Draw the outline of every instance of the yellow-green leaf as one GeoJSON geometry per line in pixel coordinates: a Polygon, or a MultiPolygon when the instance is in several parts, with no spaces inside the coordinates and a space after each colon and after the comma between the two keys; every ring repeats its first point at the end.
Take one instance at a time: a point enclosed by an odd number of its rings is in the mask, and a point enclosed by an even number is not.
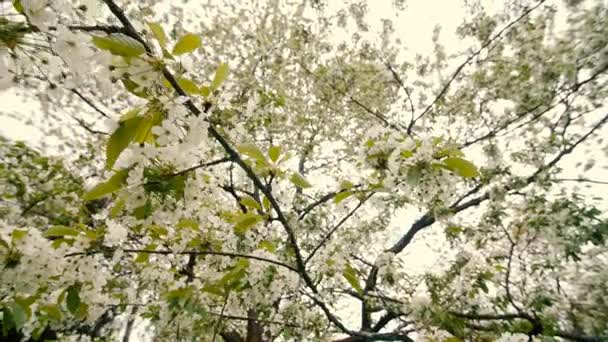
{"type": "Polygon", "coordinates": [[[13,242],[18,241],[22,239],[27,236],[28,232],[26,231],[28,230],[14,229],[11,234],[11,238],[13,242]]]}
{"type": "Polygon", "coordinates": [[[43,236],[48,238],[53,237],[73,236],[77,236],[80,232],[77,230],[73,228],[65,226],[53,226],[46,230],[43,234],[43,236]]]}
{"type": "Polygon", "coordinates": [[[119,198],[115,203],[113,207],[110,210],[110,216],[111,218],[115,218],[119,216],[123,210],[126,204],[126,202],[124,198],[119,198]]]}
{"type": "Polygon", "coordinates": [[[125,35],[121,34],[112,34],[114,35],[102,36],[92,36],[92,43],[97,47],[103,50],[106,50],[115,55],[119,55],[125,57],[137,57],[145,52],[145,48],[141,43],[134,39],[125,35]]]}
{"type": "Polygon", "coordinates": [[[150,110],[139,122],[138,127],[137,125],[134,141],[138,143],[148,142],[152,143],[154,139],[151,131],[152,127],[159,125],[162,121],[162,115],[159,111],[155,110],[150,110]]]}
{"type": "Polygon", "coordinates": [[[344,200],[354,194],[353,193],[352,191],[343,191],[338,193],[337,193],[334,198],[334,203],[338,204],[344,200]]]}
{"type": "Polygon", "coordinates": [[[251,158],[255,160],[259,163],[265,165],[267,164],[266,158],[264,154],[262,152],[256,145],[252,144],[242,144],[238,146],[237,147],[238,152],[251,158]]]}
{"type": "Polygon", "coordinates": [[[45,312],[48,317],[53,319],[56,320],[60,320],[62,316],[58,306],[54,304],[49,304],[41,307],[40,308],[41,311],[45,312]]]}
{"type": "MultiPolygon", "coordinates": [[[[151,253],[145,252],[141,252],[137,254],[137,256],[134,261],[137,263],[141,263],[145,264],[148,263],[149,259],[151,253]]],[[[149,251],[154,251],[158,245],[153,243],[148,245],[144,248],[144,250],[149,251]]]]}
{"type": "Polygon", "coordinates": [[[405,158],[409,158],[413,156],[413,151],[405,150],[403,152],[402,150],[400,154],[401,156],[401,157],[405,158]]]}
{"type": "Polygon", "coordinates": [[[268,251],[272,253],[275,253],[276,251],[276,247],[272,242],[267,240],[264,240],[259,243],[258,248],[267,250],[268,251]]]}
{"type": "Polygon", "coordinates": [[[149,260],[150,253],[143,252],[139,252],[141,253],[138,253],[134,261],[134,262],[138,263],[147,264],[149,260]]]}
{"type": "Polygon", "coordinates": [[[179,228],[189,228],[193,230],[198,230],[199,228],[199,224],[195,219],[189,218],[182,218],[178,223],[176,226],[179,228]]]}
{"type": "Polygon", "coordinates": [[[182,36],[176,44],[173,49],[172,54],[175,55],[179,55],[191,52],[197,50],[201,45],[201,39],[199,35],[193,34],[187,34],[182,36]]]}
{"type": "Polygon", "coordinates": [[[52,241],[51,245],[53,249],[57,249],[61,247],[62,244],[67,244],[65,245],[71,246],[74,240],[70,239],[61,238],[57,238],[52,241]]]}
{"type": "Polygon", "coordinates": [[[422,176],[422,172],[419,166],[413,166],[408,169],[408,171],[406,177],[406,181],[409,185],[413,187],[418,185],[422,176]]]}
{"type": "Polygon", "coordinates": [[[462,342],[462,340],[460,338],[456,337],[450,337],[445,339],[441,342],[462,342]]]}
{"type": "Polygon", "coordinates": [[[347,263],[345,268],[342,274],[343,276],[348,282],[359,294],[363,294],[363,290],[360,284],[355,271],[350,264],[347,263]]]}
{"type": "Polygon", "coordinates": [[[201,86],[199,89],[201,95],[205,97],[208,97],[210,95],[211,91],[210,87],[206,86],[201,86]]]}
{"type": "Polygon", "coordinates": [[[449,157],[443,161],[446,166],[450,169],[454,171],[462,177],[467,178],[474,178],[479,176],[479,173],[475,165],[468,161],[464,159],[456,157],[449,157]]]}
{"type": "Polygon", "coordinates": [[[158,23],[152,22],[148,22],[148,26],[154,37],[158,42],[162,49],[166,47],[167,38],[165,33],[163,29],[158,23]]]}
{"type": "Polygon", "coordinates": [[[25,323],[27,319],[27,317],[26,313],[24,309],[20,304],[16,303],[12,303],[10,304],[12,319],[15,326],[15,329],[20,330],[23,326],[25,323]]]}
{"type": "Polygon", "coordinates": [[[260,210],[262,209],[259,203],[253,198],[249,196],[244,196],[240,201],[241,204],[248,208],[260,210]]]}
{"type": "Polygon", "coordinates": [[[210,86],[211,90],[215,90],[219,88],[223,83],[227,77],[229,72],[229,68],[228,64],[224,63],[221,63],[218,67],[216,71],[215,76],[210,86]]]}
{"type": "Polygon", "coordinates": [[[456,148],[446,148],[436,152],[433,156],[437,158],[450,157],[464,157],[464,153],[456,148]]]}
{"type": "Polygon", "coordinates": [[[348,190],[354,187],[354,184],[351,182],[347,180],[343,180],[340,185],[340,189],[344,190],[348,190]]]}
{"type": "Polygon", "coordinates": [[[14,299],[15,303],[19,304],[24,310],[27,316],[30,317],[32,313],[32,311],[30,307],[37,299],[36,295],[26,297],[18,296],[17,295],[14,299]]]}
{"type": "Polygon", "coordinates": [[[300,173],[296,172],[295,172],[291,175],[290,180],[294,185],[295,185],[300,188],[308,188],[312,186],[300,173]]]}
{"type": "Polygon", "coordinates": [[[75,314],[77,313],[81,303],[80,294],[79,296],[80,287],[78,286],[71,286],[67,289],[66,304],[66,305],[68,309],[71,313],[75,314]]]}
{"type": "Polygon", "coordinates": [[[178,83],[183,90],[187,93],[192,95],[196,94],[200,94],[200,90],[196,83],[186,78],[179,78],[178,83]]]}
{"type": "Polygon", "coordinates": [[[23,14],[24,13],[24,9],[22,3],[21,5],[21,0],[14,0],[12,1],[14,9],[19,13],[23,14]]]}
{"type": "Polygon", "coordinates": [[[268,154],[270,158],[273,162],[276,162],[278,160],[281,153],[281,147],[279,146],[271,146],[268,151],[268,154]]]}
{"type": "Polygon", "coordinates": [[[119,123],[119,126],[109,138],[106,149],[106,165],[107,169],[111,169],[121,153],[133,140],[135,137],[142,118],[136,116],[119,123]]]}
{"type": "Polygon", "coordinates": [[[246,231],[257,223],[261,221],[263,217],[259,215],[252,212],[248,212],[238,216],[236,219],[236,223],[234,227],[235,233],[240,234],[244,234],[246,231]]]}
{"type": "Polygon", "coordinates": [[[118,171],[108,180],[97,185],[88,191],[83,195],[83,199],[88,201],[100,198],[112,193],[120,189],[125,182],[128,176],[128,169],[124,169],[118,171]]]}
{"type": "Polygon", "coordinates": [[[141,98],[147,98],[147,94],[146,89],[142,88],[136,83],[131,80],[126,78],[122,78],[121,81],[127,91],[141,98]]]}
{"type": "MultiPolygon", "coordinates": [[[[201,90],[199,88],[196,84],[196,83],[189,79],[185,78],[179,78],[177,81],[178,84],[187,94],[192,95],[196,95],[201,94],[201,90]]],[[[163,81],[163,85],[169,89],[173,89],[173,88],[169,81],[165,79],[163,81]]]]}
{"type": "Polygon", "coordinates": [[[122,115],[119,120],[119,122],[123,122],[133,118],[137,116],[139,114],[140,110],[139,108],[135,108],[130,110],[129,110],[122,115]]]}
{"type": "Polygon", "coordinates": [[[263,205],[266,210],[269,210],[271,206],[271,203],[269,199],[265,196],[264,196],[262,201],[263,205]]]}

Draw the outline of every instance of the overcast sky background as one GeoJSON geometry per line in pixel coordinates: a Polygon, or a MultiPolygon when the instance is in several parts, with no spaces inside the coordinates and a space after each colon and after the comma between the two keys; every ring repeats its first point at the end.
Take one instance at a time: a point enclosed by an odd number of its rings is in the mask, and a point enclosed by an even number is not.
{"type": "MultiPolygon", "coordinates": [[[[442,28],[440,41],[445,47],[448,54],[460,51],[464,48],[461,41],[457,39],[454,33],[456,28],[463,20],[465,13],[463,5],[464,0],[408,0],[406,11],[400,15],[394,26],[412,57],[417,53],[427,54],[432,51],[432,33],[435,25],[440,24],[442,28]]],[[[16,95],[14,91],[0,92],[0,113],[4,113],[0,119],[0,134],[13,139],[23,140],[34,144],[45,138],[37,129],[17,120],[5,117],[5,113],[13,113],[24,122],[31,117],[31,113],[39,111],[39,106],[34,99],[25,99],[16,95]]],[[[403,259],[408,261],[408,268],[415,272],[421,272],[433,267],[436,263],[438,254],[432,250],[440,245],[433,242],[442,239],[440,230],[427,230],[421,234],[425,239],[417,239],[403,254],[403,259]]],[[[393,17],[394,11],[391,4],[393,0],[370,1],[370,18],[377,22],[381,19],[393,17]]],[[[401,213],[393,223],[394,236],[399,237],[411,223],[422,214],[409,210],[401,213]]],[[[586,160],[586,156],[589,152],[579,151],[562,162],[572,166],[577,162],[586,160]]],[[[608,189],[607,185],[595,185],[589,189],[583,190],[595,195],[603,195],[608,189]]],[[[606,173],[606,169],[600,166],[591,173],[591,178],[606,181],[608,177],[601,178],[606,173]]],[[[489,10],[495,10],[505,2],[489,0],[484,2],[489,10]]],[[[577,174],[573,167],[566,167],[568,176],[576,178],[577,174]]],[[[599,146],[590,149],[590,153],[600,155],[599,146]]],[[[342,2],[340,1],[328,0],[331,7],[342,2]]],[[[356,321],[348,322],[352,326],[357,325],[356,321]]],[[[608,135],[608,130],[604,127],[603,134],[608,135]]],[[[136,333],[142,333],[141,329],[137,329],[136,333]]],[[[132,341],[139,341],[135,337],[132,341]]]]}

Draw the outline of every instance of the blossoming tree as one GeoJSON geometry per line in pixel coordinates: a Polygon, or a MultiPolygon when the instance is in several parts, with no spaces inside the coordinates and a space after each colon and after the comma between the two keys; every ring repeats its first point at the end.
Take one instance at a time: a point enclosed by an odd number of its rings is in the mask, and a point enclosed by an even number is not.
{"type": "MultiPolygon", "coordinates": [[[[598,153],[607,148],[600,135],[607,118],[605,99],[608,94],[608,4],[604,1],[506,1],[503,10],[493,15],[477,3],[468,3],[469,17],[457,30],[467,49],[446,53],[436,30],[433,54],[409,59],[389,19],[374,36],[365,1],[347,1],[336,10],[329,1],[223,1],[16,0],[0,3],[0,85],[40,101],[43,110],[30,123],[61,143],[49,150],[60,157],[47,157],[22,144],[1,139],[0,294],[0,335],[9,340],[130,339],[134,322],[143,322],[154,340],[239,341],[495,341],[605,341],[608,337],[608,223],[592,193],[575,184],[603,181],[587,178],[598,153]],[[564,167],[574,152],[592,146],[576,178],[566,178],[564,167]],[[409,264],[434,256],[441,262],[423,272],[412,272],[409,264]],[[439,248],[432,253],[410,253],[414,244],[428,238],[439,248]]],[[[408,10],[402,1],[393,2],[395,12],[408,10]]]]}

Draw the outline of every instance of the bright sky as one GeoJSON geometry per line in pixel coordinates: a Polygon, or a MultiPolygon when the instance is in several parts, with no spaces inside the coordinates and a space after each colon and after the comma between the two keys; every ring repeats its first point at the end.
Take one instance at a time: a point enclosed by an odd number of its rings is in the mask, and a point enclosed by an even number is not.
{"type": "MultiPolygon", "coordinates": [[[[458,41],[453,38],[453,33],[456,27],[462,20],[464,13],[462,6],[462,0],[407,0],[407,9],[398,19],[395,23],[396,28],[410,52],[415,53],[424,53],[432,50],[431,39],[434,26],[440,23],[443,28],[442,40],[448,52],[459,48],[458,41]]],[[[17,117],[24,119],[31,117],[31,112],[40,109],[35,101],[25,100],[19,97],[12,91],[0,92],[0,113],[13,113],[17,117]]],[[[0,116],[2,123],[0,127],[0,134],[16,139],[21,139],[32,142],[44,138],[36,129],[17,121],[0,116]]],[[[369,18],[376,20],[393,17],[392,0],[370,1],[370,9],[369,18]]],[[[330,0],[330,7],[342,2],[330,0]]]]}
{"type": "MultiPolygon", "coordinates": [[[[407,9],[394,24],[408,50],[413,54],[418,53],[425,54],[432,50],[431,39],[434,27],[439,23],[442,27],[441,42],[445,47],[448,54],[463,49],[462,43],[455,38],[454,32],[458,24],[462,22],[465,12],[463,6],[463,0],[408,0],[407,9]]],[[[418,240],[410,246],[404,257],[409,260],[412,270],[421,271],[431,268],[437,261],[431,247],[428,242],[438,237],[428,239],[433,233],[429,232],[426,239],[418,240]]],[[[23,121],[30,117],[32,112],[39,110],[39,106],[36,101],[30,99],[25,101],[11,91],[0,93],[0,113],[12,113],[23,121]]],[[[16,139],[20,139],[30,142],[37,142],[44,138],[36,129],[13,119],[8,119],[5,115],[0,117],[0,134],[16,139]]],[[[370,2],[370,12],[369,17],[378,20],[385,18],[393,17],[392,0],[376,0],[370,2]]],[[[412,211],[404,212],[396,218],[394,224],[395,236],[399,236],[420,214],[412,211]]],[[[501,5],[501,1],[493,0],[487,0],[488,8],[494,8],[501,5]]],[[[582,160],[583,154],[569,160],[572,165],[578,160],[582,160]]],[[[603,170],[596,170],[597,178],[601,179],[603,170]]],[[[599,185],[594,189],[608,190],[608,187],[599,185]]],[[[329,0],[332,5],[342,3],[338,1],[329,0]]],[[[357,322],[347,322],[355,326],[357,322]]],[[[572,177],[577,175],[573,172],[572,177]]]]}

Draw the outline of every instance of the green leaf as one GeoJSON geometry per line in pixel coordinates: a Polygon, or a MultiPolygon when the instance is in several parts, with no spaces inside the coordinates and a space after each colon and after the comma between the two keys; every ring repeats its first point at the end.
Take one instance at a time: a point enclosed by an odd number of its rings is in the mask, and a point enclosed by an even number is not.
{"type": "Polygon", "coordinates": [[[415,166],[414,166],[410,168],[409,167],[406,178],[406,182],[411,186],[413,187],[417,186],[420,181],[422,174],[422,173],[419,167],[415,166]]]}
{"type": "Polygon", "coordinates": [[[334,198],[334,203],[338,204],[344,200],[354,194],[353,193],[352,191],[343,191],[338,193],[337,193],[334,198]]]}
{"type": "Polygon", "coordinates": [[[215,90],[219,88],[223,83],[227,77],[229,72],[229,68],[228,64],[224,63],[221,63],[218,67],[216,71],[215,76],[210,86],[211,90],[215,90]]]}
{"type": "Polygon", "coordinates": [[[173,49],[172,54],[175,55],[180,55],[194,51],[201,46],[201,39],[199,35],[193,34],[187,34],[182,36],[176,44],[173,49]]]}
{"type": "Polygon", "coordinates": [[[271,203],[269,199],[265,196],[264,195],[262,202],[263,205],[266,210],[269,210],[271,206],[271,203]]]}
{"type": "MultiPolygon", "coordinates": [[[[150,253],[145,252],[141,252],[137,254],[137,256],[134,261],[137,263],[141,263],[146,264],[148,263],[150,255],[150,253]]],[[[152,251],[156,249],[157,245],[155,244],[150,244],[146,246],[145,249],[146,250],[152,251]]]]}
{"type": "Polygon", "coordinates": [[[154,137],[151,131],[152,127],[156,126],[161,124],[163,118],[162,113],[156,110],[150,110],[139,122],[138,126],[137,126],[133,140],[138,143],[142,143],[146,142],[153,143],[154,137]]]}
{"type": "Polygon", "coordinates": [[[199,225],[198,221],[192,218],[182,218],[176,225],[176,227],[181,228],[187,228],[191,229],[195,231],[199,229],[199,225]]]}
{"type": "Polygon", "coordinates": [[[486,284],[485,281],[480,280],[478,283],[480,288],[481,288],[484,293],[488,293],[489,291],[489,289],[486,284]]]}
{"type": "Polygon", "coordinates": [[[139,108],[135,108],[127,111],[120,117],[119,122],[124,122],[131,119],[136,117],[140,112],[141,111],[139,108]]]}
{"type": "Polygon", "coordinates": [[[534,327],[532,323],[526,320],[519,320],[521,321],[516,321],[511,324],[511,326],[512,330],[516,333],[527,333],[531,331],[534,327]]]}
{"type": "Polygon", "coordinates": [[[252,144],[242,144],[238,146],[237,147],[238,152],[253,159],[260,164],[265,165],[267,165],[267,161],[265,156],[262,152],[256,145],[252,144]]]}
{"type": "Polygon", "coordinates": [[[462,340],[460,338],[456,337],[450,337],[445,339],[444,338],[443,342],[462,342],[462,340]]]}
{"type": "Polygon", "coordinates": [[[199,88],[196,84],[196,83],[189,79],[185,78],[179,78],[178,83],[183,90],[187,93],[192,95],[196,94],[200,94],[201,92],[199,88]]]}
{"type": "Polygon", "coordinates": [[[455,225],[449,225],[449,226],[445,228],[445,233],[448,237],[453,238],[458,237],[459,234],[463,232],[463,228],[459,226],[455,225]]]}
{"type": "Polygon", "coordinates": [[[70,246],[73,244],[74,240],[72,239],[61,238],[57,238],[52,241],[51,246],[55,249],[56,249],[60,248],[62,244],[66,244],[66,245],[70,246]]]}
{"type": "Polygon", "coordinates": [[[7,307],[0,306],[0,311],[2,318],[0,322],[0,328],[2,329],[0,332],[3,337],[6,337],[11,329],[13,328],[14,324],[14,323],[11,310],[7,307]]]}
{"type": "Polygon", "coordinates": [[[12,3],[14,8],[18,13],[23,14],[24,14],[24,10],[23,6],[21,2],[21,0],[13,0],[12,3]]]}
{"type": "Polygon", "coordinates": [[[199,88],[201,96],[208,97],[210,95],[211,91],[211,89],[207,86],[200,86],[199,88]]]}
{"type": "Polygon", "coordinates": [[[103,197],[116,191],[120,189],[125,182],[128,176],[128,169],[124,169],[118,171],[108,180],[97,185],[88,191],[83,195],[83,200],[89,201],[103,197]]]}
{"type": "Polygon", "coordinates": [[[119,216],[123,210],[126,204],[126,202],[124,198],[119,198],[115,203],[113,207],[110,210],[110,216],[111,218],[115,218],[119,216]]]}
{"type": "Polygon", "coordinates": [[[15,297],[14,301],[22,307],[25,312],[25,313],[29,318],[31,316],[32,312],[30,307],[37,299],[36,295],[32,296],[26,297],[15,297]]]}
{"type": "Polygon", "coordinates": [[[107,169],[111,169],[121,153],[133,140],[137,134],[138,128],[143,118],[137,116],[120,122],[119,126],[109,138],[106,149],[106,165],[107,169]]]}
{"type": "Polygon", "coordinates": [[[359,294],[363,294],[363,290],[359,283],[359,281],[357,277],[356,272],[352,267],[351,265],[347,263],[345,268],[342,274],[343,276],[348,282],[359,294]]]}
{"type": "Polygon", "coordinates": [[[201,290],[204,292],[223,297],[225,296],[225,294],[222,288],[221,288],[216,285],[210,284],[206,284],[201,290]]]}
{"type": "Polygon", "coordinates": [[[141,98],[147,98],[147,93],[145,89],[140,87],[138,84],[127,78],[122,78],[121,81],[127,91],[141,98]]]}
{"type": "Polygon", "coordinates": [[[14,325],[16,330],[20,330],[23,326],[27,318],[27,317],[26,313],[24,309],[20,304],[14,302],[10,304],[10,306],[11,312],[14,325]]]}
{"type": "Polygon", "coordinates": [[[27,230],[15,229],[14,229],[11,234],[11,238],[13,242],[18,241],[24,238],[28,234],[27,230]]]}
{"type": "Polygon", "coordinates": [[[148,200],[145,204],[138,207],[134,209],[132,213],[134,217],[140,220],[144,219],[148,217],[152,214],[152,206],[150,201],[148,200]]]}
{"type": "Polygon", "coordinates": [[[281,147],[279,146],[271,146],[268,151],[268,155],[273,162],[275,162],[278,160],[281,153],[281,147]]]}
{"type": "Polygon", "coordinates": [[[218,281],[216,285],[229,289],[237,289],[247,274],[247,270],[249,266],[249,261],[245,259],[240,259],[236,264],[232,270],[231,270],[218,281]]]}
{"type": "Polygon", "coordinates": [[[89,305],[81,302],[76,312],[75,317],[76,319],[81,320],[87,317],[89,305]]]}
{"type": "Polygon", "coordinates": [[[290,181],[295,185],[300,188],[308,188],[313,186],[299,173],[297,172],[293,172],[290,178],[290,181]]]}
{"type": "MultiPolygon", "coordinates": [[[[196,95],[201,94],[201,90],[196,84],[196,83],[189,79],[185,78],[182,77],[177,80],[178,85],[188,94],[191,95],[196,95]]],[[[163,84],[166,88],[170,89],[173,89],[172,84],[171,86],[170,82],[166,79],[163,80],[163,84]]]]}
{"type": "Polygon", "coordinates": [[[166,47],[167,39],[166,35],[162,27],[158,23],[152,22],[147,22],[148,26],[154,37],[158,42],[161,48],[165,48],[166,47]]]}
{"type": "Polygon", "coordinates": [[[468,161],[458,157],[449,157],[443,161],[446,166],[450,169],[454,171],[462,177],[467,178],[474,178],[479,176],[479,173],[475,165],[468,161]]]}
{"type": "Polygon", "coordinates": [[[50,305],[45,305],[40,308],[40,310],[44,312],[51,318],[58,321],[61,320],[62,315],[57,305],[53,304],[48,304],[50,305]]]}
{"type": "Polygon", "coordinates": [[[43,236],[48,238],[53,237],[73,236],[77,236],[81,233],[77,230],[73,228],[65,226],[54,226],[46,230],[43,234],[43,236]]]}
{"type": "Polygon", "coordinates": [[[403,151],[401,151],[400,155],[402,156],[400,157],[407,158],[405,159],[412,157],[413,155],[413,151],[405,150],[403,151]]]}
{"type": "Polygon", "coordinates": [[[67,292],[66,301],[66,305],[69,311],[73,314],[77,314],[81,303],[80,295],[79,297],[80,286],[74,285],[68,288],[67,292]]]}
{"type": "Polygon", "coordinates": [[[234,229],[235,233],[239,234],[243,234],[250,228],[263,219],[261,215],[256,214],[252,212],[248,212],[240,215],[235,218],[235,224],[234,229]]]}
{"type": "Polygon", "coordinates": [[[347,180],[345,180],[341,182],[340,187],[341,190],[348,190],[354,187],[354,184],[351,182],[347,180]]]}
{"type": "Polygon", "coordinates": [[[126,57],[137,57],[145,52],[145,48],[141,43],[134,39],[125,35],[121,34],[114,34],[106,36],[92,36],[92,43],[97,47],[103,50],[106,50],[115,55],[126,57]]]}
{"type": "Polygon", "coordinates": [[[243,205],[248,208],[260,210],[262,209],[259,203],[253,198],[249,196],[244,196],[239,202],[243,205]]]}
{"type": "Polygon", "coordinates": [[[275,253],[276,251],[276,247],[272,242],[267,240],[264,240],[259,243],[258,248],[267,250],[268,251],[272,253],[275,253]]]}
{"type": "Polygon", "coordinates": [[[448,148],[441,150],[440,150],[434,154],[435,159],[436,158],[442,158],[447,156],[450,157],[464,157],[464,153],[456,148],[452,147],[453,148],[448,148]]]}

